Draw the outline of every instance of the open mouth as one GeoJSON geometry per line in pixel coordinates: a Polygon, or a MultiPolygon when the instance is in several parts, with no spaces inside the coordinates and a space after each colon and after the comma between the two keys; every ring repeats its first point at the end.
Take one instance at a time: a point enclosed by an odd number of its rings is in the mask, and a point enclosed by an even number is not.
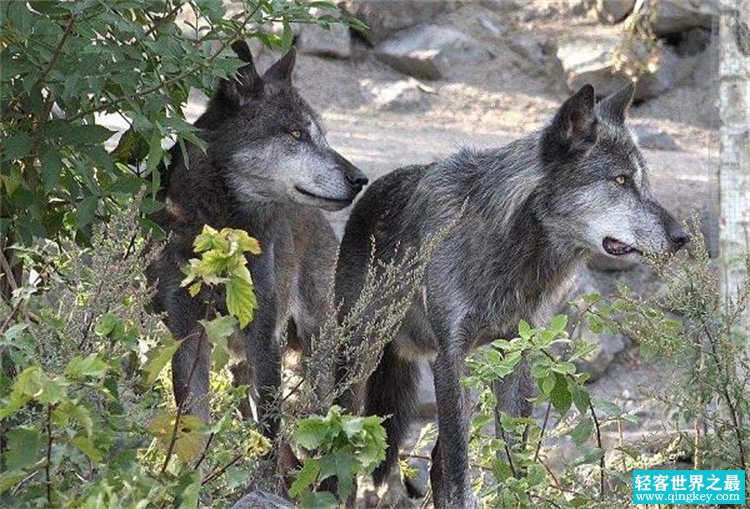
{"type": "Polygon", "coordinates": [[[338,204],[344,204],[348,205],[352,200],[346,199],[340,199],[320,196],[304,189],[298,186],[295,186],[295,190],[301,194],[312,198],[338,204]]]}
{"type": "Polygon", "coordinates": [[[623,255],[634,252],[640,254],[641,254],[639,250],[614,238],[610,237],[605,237],[602,243],[603,249],[609,254],[614,256],[618,256],[623,255]]]}

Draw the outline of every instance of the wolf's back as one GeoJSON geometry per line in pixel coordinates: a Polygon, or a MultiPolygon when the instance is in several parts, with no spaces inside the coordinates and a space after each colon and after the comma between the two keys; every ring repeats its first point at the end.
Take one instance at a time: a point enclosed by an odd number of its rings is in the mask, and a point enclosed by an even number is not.
{"type": "Polygon", "coordinates": [[[386,262],[394,250],[394,244],[402,238],[401,233],[404,209],[409,202],[420,179],[429,166],[414,165],[398,169],[380,178],[369,186],[355,205],[347,222],[340,247],[335,283],[336,301],[342,304],[341,310],[345,315],[357,299],[362,289],[367,271],[367,266],[373,253],[371,240],[375,240],[375,257],[386,262]]]}

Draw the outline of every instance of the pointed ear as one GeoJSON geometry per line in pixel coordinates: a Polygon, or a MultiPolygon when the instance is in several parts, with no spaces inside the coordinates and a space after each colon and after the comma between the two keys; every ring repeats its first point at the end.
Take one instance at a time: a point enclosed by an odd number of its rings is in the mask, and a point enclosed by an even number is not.
{"type": "Polygon", "coordinates": [[[296,60],[296,50],[293,46],[281,59],[273,64],[265,73],[263,77],[264,80],[278,82],[287,85],[291,85],[292,79],[292,75],[296,60]]]}
{"type": "Polygon", "coordinates": [[[609,120],[620,125],[624,123],[627,111],[632,103],[635,91],[635,84],[631,82],[620,90],[601,101],[597,106],[597,110],[601,117],[609,120]]]}
{"type": "Polygon", "coordinates": [[[557,112],[550,125],[545,128],[542,140],[542,155],[547,162],[557,159],[564,158],[571,152],[587,148],[596,141],[596,133],[597,121],[595,113],[595,98],[593,86],[586,84],[564,103],[557,112]]]}
{"type": "Polygon", "coordinates": [[[241,60],[247,63],[239,68],[233,78],[227,79],[222,79],[219,84],[218,95],[221,99],[228,101],[234,105],[240,106],[252,100],[262,96],[264,87],[263,81],[255,68],[253,61],[252,54],[249,47],[245,41],[237,41],[232,44],[232,48],[241,60]]]}

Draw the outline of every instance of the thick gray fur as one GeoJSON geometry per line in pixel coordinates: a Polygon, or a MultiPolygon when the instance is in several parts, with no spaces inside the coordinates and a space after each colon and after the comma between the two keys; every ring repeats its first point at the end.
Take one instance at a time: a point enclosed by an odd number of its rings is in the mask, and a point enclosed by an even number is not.
{"type": "MultiPolygon", "coordinates": [[[[550,123],[542,129],[496,150],[463,149],[438,163],[400,168],[373,183],[354,207],[340,249],[335,286],[343,315],[359,297],[375,240],[375,259],[389,261],[397,250],[419,247],[436,232],[450,227],[449,232],[434,251],[426,266],[424,294],[414,301],[395,340],[386,346],[381,362],[363,390],[363,400],[351,395],[343,401],[355,412],[363,404],[365,413],[392,416],[386,420],[389,448],[386,462],[374,474],[380,484],[398,457],[398,449],[412,419],[418,381],[417,358],[432,358],[438,411],[439,440],[433,451],[431,478],[436,508],[474,507],[468,476],[468,441],[469,405],[459,382],[465,368],[465,357],[472,349],[497,339],[514,337],[520,319],[543,325],[577,267],[591,252],[611,255],[605,248],[629,246],[643,252],[673,252],[688,241],[687,233],[653,197],[647,175],[647,164],[623,121],[632,98],[632,85],[595,105],[594,90],[588,84],[564,103],[550,123]]],[[[503,384],[515,394],[500,394],[507,411],[528,415],[532,385],[525,369],[503,384]]],[[[636,250],[618,256],[640,258],[636,250]]]]}
{"type": "Polygon", "coordinates": [[[320,209],[337,210],[349,205],[367,180],[362,172],[328,146],[319,117],[290,83],[296,54],[291,50],[261,77],[255,69],[247,44],[238,42],[233,47],[245,64],[233,79],[222,80],[205,113],[196,122],[209,146],[205,153],[196,147],[189,147],[187,165],[177,147],[171,151],[172,162],[163,175],[165,208],[155,219],[170,235],[168,243],[149,271],[152,280],[158,280],[156,309],[167,313],[167,325],[176,339],[185,339],[172,361],[175,398],[178,403],[185,401],[187,412],[209,419],[209,360],[207,347],[198,352],[200,326],[198,320],[205,319],[207,300],[216,303],[220,312],[225,313],[223,292],[205,289],[194,299],[179,285],[184,276],[180,270],[194,256],[192,242],[205,223],[217,229],[227,227],[243,229],[259,241],[263,254],[247,258],[259,305],[252,321],[240,334],[239,353],[246,355],[249,370],[239,377],[252,385],[257,405],[257,417],[270,437],[277,435],[278,418],[272,414],[271,402],[281,383],[282,337],[287,330],[289,345],[307,352],[311,335],[315,334],[331,307],[325,302],[335,263],[338,241],[320,209]],[[198,358],[193,378],[189,376],[197,354],[198,358]]]}

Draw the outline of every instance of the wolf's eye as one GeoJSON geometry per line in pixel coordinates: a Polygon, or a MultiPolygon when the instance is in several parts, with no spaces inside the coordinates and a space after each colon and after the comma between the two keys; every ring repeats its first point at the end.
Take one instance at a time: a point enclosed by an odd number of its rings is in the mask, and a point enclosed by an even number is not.
{"type": "Polygon", "coordinates": [[[624,175],[618,175],[613,179],[617,184],[622,186],[623,185],[626,183],[627,179],[628,178],[624,175]]]}
{"type": "Polygon", "coordinates": [[[301,137],[301,132],[298,130],[292,130],[290,133],[292,137],[296,139],[300,139],[301,137]]]}

